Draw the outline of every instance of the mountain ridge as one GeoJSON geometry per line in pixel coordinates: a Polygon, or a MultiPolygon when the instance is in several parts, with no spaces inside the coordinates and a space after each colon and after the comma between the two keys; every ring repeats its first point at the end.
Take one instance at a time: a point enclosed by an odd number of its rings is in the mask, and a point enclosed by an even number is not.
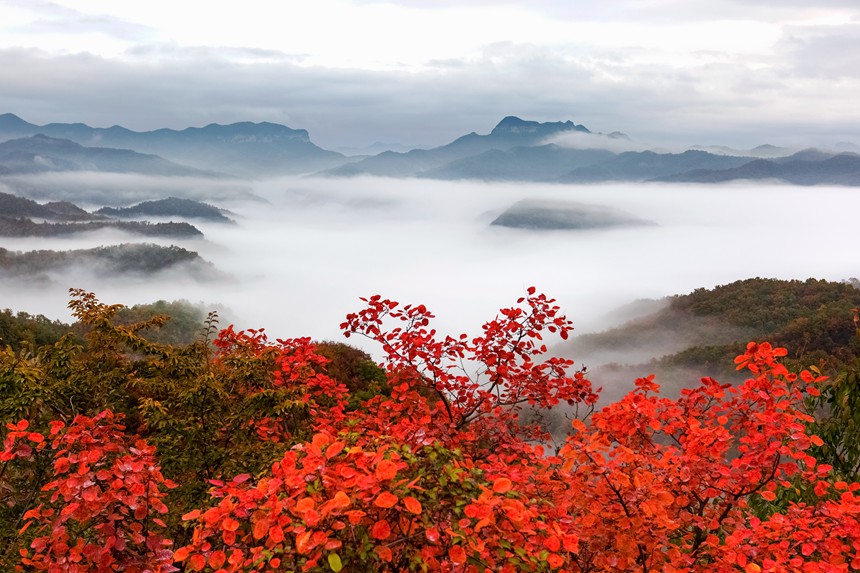
{"type": "Polygon", "coordinates": [[[0,164],[5,174],[39,173],[54,171],[95,171],[157,175],[218,177],[223,175],[214,172],[204,171],[176,163],[152,154],[145,154],[129,149],[102,147],[88,147],[68,139],[52,137],[42,134],[35,135],[8,140],[0,143],[0,164]]]}
{"type": "Polygon", "coordinates": [[[507,151],[516,147],[531,147],[542,144],[551,137],[568,132],[592,134],[585,126],[576,124],[570,120],[563,122],[540,122],[524,120],[516,116],[506,116],[486,135],[471,132],[457,138],[447,144],[427,149],[414,149],[404,153],[388,151],[334,168],[320,173],[321,175],[338,177],[360,175],[405,176],[423,176],[424,173],[443,168],[447,164],[492,151],[507,151]]]}
{"type": "Polygon", "coordinates": [[[201,127],[188,127],[181,130],[166,128],[137,132],[118,125],[107,128],[94,128],[82,123],[52,123],[40,126],[30,123],[11,113],[0,114],[0,141],[33,136],[39,134],[60,139],[66,139],[85,146],[98,146],[133,150],[140,153],[155,154],[169,160],[184,164],[197,169],[224,172],[234,175],[251,176],[308,172],[326,168],[348,160],[342,154],[320,148],[311,142],[307,131],[269,122],[239,122],[225,125],[214,123],[201,127]]]}
{"type": "Polygon", "coordinates": [[[177,163],[114,170],[172,175],[182,174],[180,164],[191,170],[183,174],[211,176],[217,172],[252,178],[297,174],[337,177],[359,176],[410,177],[444,180],[522,181],[585,184],[612,182],[683,182],[718,183],[739,180],[766,180],[805,185],[826,184],[860,186],[860,155],[812,148],[799,150],[766,144],[744,151],[722,146],[694,146],[682,152],[668,153],[643,149],[622,132],[597,133],[571,120],[548,122],[530,121],[513,115],[504,116],[486,135],[472,131],[440,146],[399,151],[386,150],[374,155],[351,157],[313,145],[308,131],[270,122],[211,123],[205,126],[137,132],[118,125],[107,128],[94,128],[82,123],[51,123],[40,127],[10,113],[0,114],[0,141],[5,137],[19,142],[19,149],[4,149],[0,143],[0,176],[49,171],[81,170],[97,161],[81,161],[80,150],[65,149],[65,155],[33,151],[23,144],[28,137],[46,147],[48,137],[90,147],[90,152],[119,159],[121,153],[147,154],[150,162],[158,160],[177,163]]]}

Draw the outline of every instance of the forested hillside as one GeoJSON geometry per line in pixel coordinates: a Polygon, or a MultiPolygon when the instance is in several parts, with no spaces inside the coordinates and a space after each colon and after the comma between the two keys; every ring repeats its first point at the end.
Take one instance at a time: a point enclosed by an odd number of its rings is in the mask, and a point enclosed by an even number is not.
{"type": "Polygon", "coordinates": [[[98,276],[106,277],[127,275],[134,276],[148,275],[173,270],[180,270],[188,276],[201,280],[215,280],[222,279],[226,276],[200,257],[198,253],[173,245],[166,247],[153,244],[121,244],[90,249],[80,249],[63,251],[43,250],[20,252],[0,248],[0,279],[28,278],[39,277],[43,280],[49,280],[53,274],[71,271],[89,271],[98,276]]]}
{"type": "MultiPolygon", "coordinates": [[[[596,412],[593,384],[570,360],[547,356],[545,341],[568,338],[573,327],[553,300],[532,289],[484,325],[480,335],[437,338],[429,309],[372,296],[340,325],[346,336],[362,336],[378,344],[385,357],[381,368],[352,346],[299,339],[269,341],[263,330],[235,331],[210,313],[191,336],[191,323],[203,317],[184,304],[132,309],[100,302],[92,293],[73,289],[70,306],[77,321],[71,328],[27,315],[3,316],[12,343],[0,352],[0,419],[5,425],[0,473],[0,571],[150,572],[401,571],[677,571],[846,571],[860,568],[860,485],[857,480],[857,365],[848,366],[838,385],[813,370],[794,373],[780,363],[787,353],[764,342],[749,342],[733,363],[750,378],[734,386],[706,378],[676,399],[661,397],[654,376],[637,378],[633,392],[596,412]],[[534,415],[562,405],[572,413],[566,437],[553,439],[534,415]],[[184,325],[167,339],[155,340],[169,319],[159,309],[176,315],[184,325]]],[[[680,298],[699,312],[727,314],[734,294],[709,307],[703,292],[680,298]]],[[[812,283],[808,294],[822,306],[838,303],[825,286],[812,283]]],[[[754,326],[780,327],[767,312],[745,321],[754,326]]],[[[786,308],[813,306],[813,299],[787,299],[786,308]]]]}
{"type": "Polygon", "coordinates": [[[835,282],[813,279],[803,281],[753,278],[708,289],[698,289],[689,294],[669,297],[661,309],[601,333],[584,335],[562,347],[565,353],[576,355],[599,355],[609,362],[633,365],[646,362],[656,368],[687,367],[714,374],[728,374],[731,369],[731,359],[742,351],[748,340],[767,340],[789,349],[789,360],[800,366],[814,365],[834,371],[855,362],[860,355],[860,347],[854,309],[860,307],[860,292],[852,282],[835,282]]]}

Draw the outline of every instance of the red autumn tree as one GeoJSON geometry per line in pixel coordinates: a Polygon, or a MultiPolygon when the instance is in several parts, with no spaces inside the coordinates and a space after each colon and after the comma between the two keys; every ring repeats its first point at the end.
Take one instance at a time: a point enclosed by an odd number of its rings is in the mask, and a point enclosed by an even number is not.
{"type": "MultiPolygon", "coordinates": [[[[431,326],[433,316],[424,306],[406,306],[374,296],[342,325],[346,333],[365,336],[379,343],[386,356],[387,391],[354,406],[344,385],[325,374],[326,362],[307,338],[270,342],[260,331],[222,331],[213,360],[202,368],[204,380],[227,376],[231,406],[263,403],[272,396],[287,407],[277,411],[212,416],[206,420],[240,420],[211,428],[213,436],[239,431],[261,445],[260,452],[281,450],[269,469],[211,478],[212,503],[183,515],[192,532],[173,553],[161,520],[171,483],[162,477],[153,449],[127,434],[111,413],[76,420],[68,429],[55,423],[49,440],[23,423],[10,425],[1,464],[12,464],[53,451],[53,479],[44,488],[42,503],[26,513],[28,545],[20,564],[23,570],[76,571],[168,571],[173,567],[218,573],[299,571],[413,571],[730,572],[842,572],[860,569],[860,485],[837,480],[809,452],[821,439],[809,433],[803,401],[822,379],[805,372],[795,376],[778,362],[785,350],[753,342],[736,362],[752,375],[745,383],[731,387],[708,378],[676,399],[662,398],[653,377],[641,378],[628,396],[591,414],[597,396],[582,371],[573,371],[571,361],[545,356],[544,335],[568,336],[571,325],[553,301],[531,288],[515,307],[504,309],[475,336],[439,336],[431,326]],[[520,416],[561,404],[580,409],[563,446],[549,449],[545,430],[520,416]]],[[[158,428],[144,409],[139,424],[158,439],[158,428]]],[[[243,460],[250,446],[242,439],[243,460]]]]}
{"type": "Polygon", "coordinates": [[[319,410],[313,440],[296,446],[259,481],[245,475],[214,489],[217,505],[185,516],[197,524],[194,541],[175,556],[193,570],[276,571],[283,569],[373,571],[747,571],[843,571],[855,566],[860,542],[856,485],[828,482],[828,470],[805,452],[818,438],[806,434],[802,399],[819,379],[791,374],[776,360],[784,351],[752,343],[739,361],[754,377],[736,388],[707,379],[675,400],[659,397],[653,378],[637,380],[637,390],[583,422],[575,420],[569,440],[555,457],[535,443],[544,436],[539,428],[521,425],[518,415],[522,407],[550,408],[562,402],[591,406],[596,396],[580,371],[569,374],[571,361],[541,358],[546,349],[539,341],[546,332],[567,336],[571,325],[549,298],[530,293],[484,327],[482,336],[438,337],[430,325],[432,315],[422,306],[404,306],[377,296],[366,300],[367,309],[348,316],[343,329],[378,340],[384,350],[392,394],[367,401],[361,410],[347,414],[335,403],[332,417],[319,410]],[[814,504],[793,504],[768,516],[755,516],[750,501],[775,501],[778,489],[798,484],[810,483],[818,497],[814,504]],[[473,374],[463,364],[479,365],[473,374]]]}
{"type": "Polygon", "coordinates": [[[165,525],[161,518],[168,510],[163,500],[172,483],[161,475],[154,449],[142,440],[132,441],[115,415],[106,411],[93,418],[78,416],[67,429],[62,422],[52,423],[49,437],[28,430],[26,420],[10,428],[0,460],[10,461],[14,458],[29,458],[33,452],[32,443],[39,449],[53,450],[53,480],[44,485],[36,506],[25,513],[20,534],[31,538],[28,550],[21,550],[21,564],[26,570],[77,573],[114,572],[137,573],[148,571],[155,573],[174,571],[170,540],[164,536],[165,525]]]}

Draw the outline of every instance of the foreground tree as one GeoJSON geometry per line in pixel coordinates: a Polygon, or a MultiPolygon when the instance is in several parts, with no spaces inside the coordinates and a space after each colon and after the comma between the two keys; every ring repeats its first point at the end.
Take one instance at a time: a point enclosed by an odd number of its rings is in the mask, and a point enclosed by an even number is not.
{"type": "Polygon", "coordinates": [[[478,337],[436,337],[428,310],[373,297],[365,310],[348,317],[343,329],[378,340],[386,353],[392,396],[375,398],[350,415],[319,419],[313,440],[296,446],[259,482],[246,475],[216,488],[217,506],[184,516],[197,524],[194,541],[176,553],[192,570],[269,571],[283,569],[379,571],[748,571],[845,571],[860,565],[860,510],[855,485],[829,479],[831,471],[806,452],[821,439],[806,434],[804,396],[823,380],[806,372],[795,376],[777,362],[784,350],[753,342],[736,362],[753,376],[736,388],[707,379],[675,400],[659,397],[653,378],[640,379],[634,392],[583,421],[574,419],[572,433],[556,456],[535,443],[548,437],[539,428],[520,424],[520,407],[552,407],[563,401],[588,409],[596,397],[580,371],[568,376],[570,361],[540,358],[545,349],[539,342],[544,332],[569,333],[570,325],[551,300],[530,290],[519,307],[504,310],[478,337]],[[811,503],[775,504],[780,489],[801,484],[815,494],[811,503]],[[479,364],[476,375],[466,374],[463,363],[479,364]]]}
{"type": "Polygon", "coordinates": [[[100,572],[123,571],[129,573],[148,571],[159,573],[172,571],[172,541],[165,537],[166,525],[161,517],[169,511],[164,503],[167,489],[176,486],[162,475],[152,447],[142,440],[132,441],[117,417],[107,411],[93,418],[78,416],[68,428],[61,422],[52,423],[49,437],[29,430],[26,420],[10,427],[0,458],[4,470],[9,462],[17,458],[28,460],[38,451],[49,450],[52,455],[52,480],[45,484],[33,502],[37,505],[25,512],[19,535],[30,541],[29,548],[20,550],[21,565],[28,570],[43,571],[100,572]]]}

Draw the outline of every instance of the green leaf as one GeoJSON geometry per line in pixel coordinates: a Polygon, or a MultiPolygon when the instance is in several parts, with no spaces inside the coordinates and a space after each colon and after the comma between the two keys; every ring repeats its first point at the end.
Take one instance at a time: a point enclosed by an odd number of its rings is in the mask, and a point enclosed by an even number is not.
{"type": "Polygon", "coordinates": [[[337,553],[330,553],[327,558],[330,568],[336,573],[340,572],[343,566],[340,558],[337,553]]]}

